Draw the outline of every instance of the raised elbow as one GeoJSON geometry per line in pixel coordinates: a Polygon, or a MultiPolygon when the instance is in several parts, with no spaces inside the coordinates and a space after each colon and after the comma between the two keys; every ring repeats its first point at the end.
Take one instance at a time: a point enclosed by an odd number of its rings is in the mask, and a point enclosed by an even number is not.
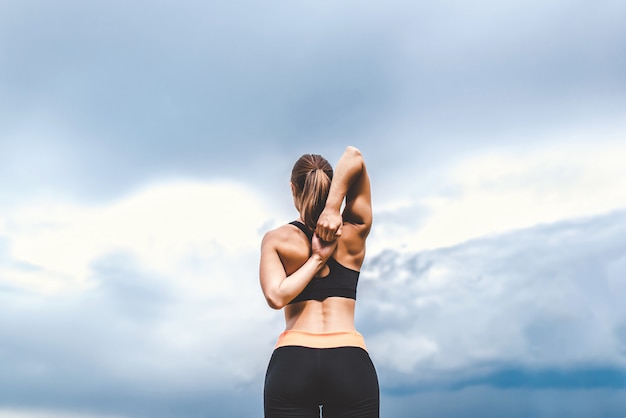
{"type": "Polygon", "coordinates": [[[357,166],[363,168],[364,166],[364,158],[360,150],[357,148],[353,146],[348,146],[344,152],[344,156],[350,161],[352,165],[357,166]]]}
{"type": "Polygon", "coordinates": [[[362,158],[362,154],[360,150],[357,148],[353,146],[347,146],[345,152],[355,157],[362,158]]]}

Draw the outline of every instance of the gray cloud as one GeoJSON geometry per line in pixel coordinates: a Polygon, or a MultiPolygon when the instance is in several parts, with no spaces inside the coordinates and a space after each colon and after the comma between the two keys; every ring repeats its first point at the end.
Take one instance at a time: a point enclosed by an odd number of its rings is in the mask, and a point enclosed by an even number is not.
{"type": "Polygon", "coordinates": [[[384,384],[395,387],[413,386],[417,389],[435,385],[465,385],[481,376],[479,381],[497,386],[502,373],[510,373],[521,384],[542,381],[547,386],[571,379],[592,385],[594,374],[607,377],[597,385],[623,387],[626,381],[622,331],[626,314],[619,297],[626,290],[623,271],[615,268],[623,263],[624,234],[626,218],[622,211],[600,217],[557,223],[475,240],[453,247],[412,254],[402,254],[389,250],[370,259],[365,267],[360,293],[359,325],[369,337],[373,357],[378,359],[384,384]],[[553,370],[562,370],[562,377],[555,376],[553,370]]]}
{"type": "Polygon", "coordinates": [[[271,8],[258,5],[194,5],[164,2],[108,3],[56,2],[53,8],[47,2],[3,2],[0,43],[3,65],[0,71],[2,175],[13,178],[14,190],[50,188],[74,191],[93,198],[122,190],[148,178],[172,175],[203,177],[221,175],[256,181],[255,171],[265,168],[266,175],[276,179],[280,172],[267,164],[267,158],[289,158],[313,148],[333,155],[349,141],[370,152],[373,167],[384,167],[391,179],[408,163],[430,166],[447,158],[451,146],[458,157],[482,147],[496,145],[513,133],[526,135],[526,142],[540,141],[539,130],[565,128],[574,120],[585,125],[615,123],[625,92],[624,5],[617,1],[590,2],[582,1],[532,5],[484,1],[469,5],[452,2],[430,5],[397,1],[384,8],[373,3],[280,3],[271,8]]]}
{"type": "MultiPolygon", "coordinates": [[[[365,337],[378,370],[387,411],[425,405],[445,417],[456,413],[444,406],[453,401],[475,414],[487,407],[537,412],[537,416],[550,416],[549,410],[567,411],[567,406],[548,403],[547,393],[556,393],[558,399],[571,399],[572,393],[586,390],[587,405],[595,405],[626,387],[624,329],[626,314],[620,297],[626,289],[623,272],[626,213],[617,212],[603,216],[553,224],[470,241],[454,247],[416,253],[385,252],[367,259],[360,284],[357,326],[365,337]],[[533,390],[533,400],[521,406],[516,397],[533,390]],[[507,402],[499,403],[492,399],[493,393],[503,394],[507,402]],[[470,393],[481,393],[481,404],[470,400],[470,393]]],[[[26,292],[4,289],[0,292],[3,314],[0,329],[0,361],[3,369],[1,403],[8,406],[119,414],[130,417],[155,416],[201,416],[218,408],[226,416],[256,416],[260,409],[263,374],[274,338],[280,330],[280,316],[264,307],[258,284],[251,285],[255,263],[247,258],[231,268],[229,279],[220,274],[220,287],[207,297],[196,297],[176,285],[176,279],[149,273],[128,254],[118,253],[101,257],[92,267],[96,286],[86,291],[45,298],[26,292]],[[224,305],[237,314],[227,322],[223,319],[224,305]]],[[[612,401],[605,408],[614,412],[618,404],[612,401]]],[[[200,262],[203,269],[209,268],[210,258],[200,262]]]]}
{"type": "Polygon", "coordinates": [[[381,416],[396,417],[419,415],[427,417],[471,417],[478,416],[488,418],[505,417],[518,418],[527,417],[548,418],[558,416],[582,418],[597,416],[619,416],[623,414],[623,402],[624,390],[565,390],[551,389],[539,390],[517,389],[495,389],[488,387],[474,387],[456,391],[440,391],[436,390],[403,396],[383,397],[381,404],[381,416]]]}

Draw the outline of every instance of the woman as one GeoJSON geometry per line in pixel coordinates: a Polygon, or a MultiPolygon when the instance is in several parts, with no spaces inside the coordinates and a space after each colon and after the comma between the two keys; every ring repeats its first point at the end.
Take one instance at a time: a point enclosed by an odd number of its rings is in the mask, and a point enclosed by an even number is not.
{"type": "Polygon", "coordinates": [[[306,154],[297,161],[292,170],[291,187],[295,206],[300,215],[298,220],[269,232],[263,237],[260,265],[260,278],[262,290],[269,305],[275,309],[284,308],[286,328],[279,338],[269,364],[265,380],[264,405],[266,418],[290,417],[320,417],[320,408],[324,417],[374,418],[379,416],[379,391],[376,373],[366,349],[363,337],[355,330],[354,317],[358,276],[365,254],[365,244],[372,222],[370,182],[360,150],[348,146],[337,164],[334,176],[331,165],[321,156],[306,154]],[[344,211],[339,212],[345,198],[344,211]]]}

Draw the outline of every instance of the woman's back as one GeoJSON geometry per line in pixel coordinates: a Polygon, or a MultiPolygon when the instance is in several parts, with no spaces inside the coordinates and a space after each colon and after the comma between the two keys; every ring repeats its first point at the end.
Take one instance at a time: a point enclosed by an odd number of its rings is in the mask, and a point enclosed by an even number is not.
{"type": "MultiPolygon", "coordinates": [[[[332,332],[354,329],[355,299],[339,296],[330,296],[320,300],[311,299],[289,304],[284,308],[286,325],[287,330],[293,329],[314,332],[332,332]]],[[[351,224],[343,224],[342,229],[342,235],[337,238],[337,245],[327,265],[319,272],[314,280],[327,281],[337,280],[331,273],[329,264],[336,270],[356,273],[357,278],[364,258],[364,243],[359,232],[359,227],[351,224]]],[[[308,259],[311,253],[311,243],[307,235],[299,228],[292,224],[287,224],[272,232],[277,241],[276,248],[281,261],[288,276],[299,269],[308,259]]]]}

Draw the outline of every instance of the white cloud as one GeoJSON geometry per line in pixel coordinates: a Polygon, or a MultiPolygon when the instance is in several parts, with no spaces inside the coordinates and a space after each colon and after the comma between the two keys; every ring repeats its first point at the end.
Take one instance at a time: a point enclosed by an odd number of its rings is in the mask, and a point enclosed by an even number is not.
{"type": "Polygon", "coordinates": [[[172,182],[147,187],[117,201],[98,206],[83,206],[49,201],[20,206],[6,213],[0,234],[6,240],[6,256],[0,267],[2,316],[13,318],[0,332],[0,339],[7,348],[2,353],[10,366],[5,377],[32,391],[46,393],[52,381],[63,380],[63,389],[93,396],[102,391],[139,397],[147,384],[150,392],[174,397],[201,387],[205,390],[221,390],[251,383],[261,375],[280,329],[280,316],[266,306],[258,281],[258,253],[263,225],[272,223],[267,204],[246,186],[233,183],[172,182]]]}
{"type": "Polygon", "coordinates": [[[0,277],[15,286],[38,292],[49,293],[87,288],[91,283],[92,264],[99,258],[112,253],[124,252],[130,254],[145,270],[176,278],[176,282],[196,286],[196,291],[215,292],[224,284],[219,281],[208,281],[202,274],[223,274],[229,267],[227,261],[238,260],[240,254],[256,250],[260,239],[259,228],[269,218],[269,211],[255,193],[241,185],[227,182],[211,184],[188,182],[172,182],[148,187],[118,201],[95,207],[74,205],[49,200],[20,206],[6,214],[0,233],[8,240],[9,254],[14,263],[1,267],[0,277]]]}
{"type": "Polygon", "coordinates": [[[393,219],[394,215],[402,218],[401,228],[394,228],[392,222],[382,225],[375,225],[371,241],[374,252],[378,252],[385,248],[396,248],[411,251],[455,245],[470,239],[567,219],[597,215],[626,207],[626,167],[623,163],[623,157],[626,153],[626,146],[618,142],[606,142],[589,145],[572,145],[566,149],[561,145],[552,148],[544,146],[541,150],[528,150],[522,153],[494,152],[480,155],[458,164],[445,175],[440,193],[418,196],[413,201],[411,210],[407,209],[407,202],[402,200],[401,205],[388,205],[378,210],[379,217],[393,219]]]}
{"type": "Polygon", "coordinates": [[[374,352],[381,361],[379,366],[392,368],[390,369],[404,373],[411,373],[420,362],[431,359],[438,351],[438,347],[436,343],[430,339],[420,335],[417,329],[401,333],[395,331],[383,332],[372,337],[368,342],[368,346],[374,352]]]}

